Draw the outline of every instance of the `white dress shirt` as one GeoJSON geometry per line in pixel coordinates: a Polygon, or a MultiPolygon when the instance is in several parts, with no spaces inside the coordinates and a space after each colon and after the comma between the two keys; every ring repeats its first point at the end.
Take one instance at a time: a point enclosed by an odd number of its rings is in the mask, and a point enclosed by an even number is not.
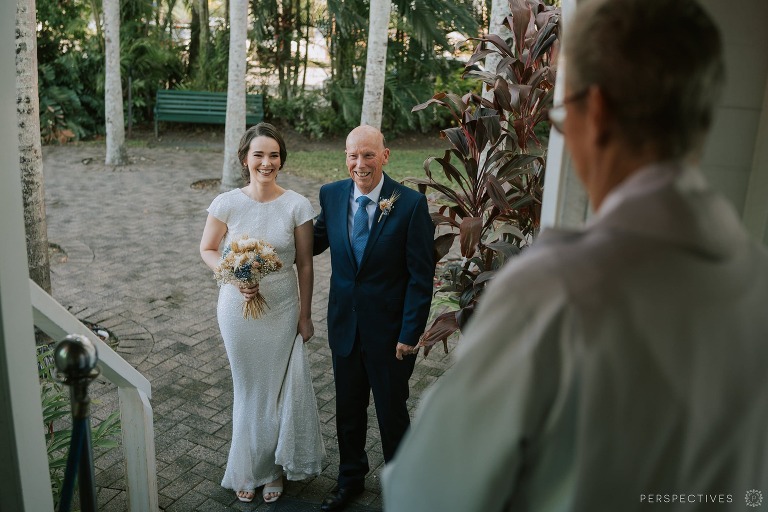
{"type": "Polygon", "coordinates": [[[384,509],[391,512],[598,511],[664,510],[673,511],[743,509],[746,491],[760,489],[768,500],[768,251],[750,239],[732,206],[709,188],[698,171],[660,164],[637,173],[613,190],[584,231],[549,230],[493,280],[457,346],[457,363],[425,394],[412,427],[383,475],[384,509]]]}

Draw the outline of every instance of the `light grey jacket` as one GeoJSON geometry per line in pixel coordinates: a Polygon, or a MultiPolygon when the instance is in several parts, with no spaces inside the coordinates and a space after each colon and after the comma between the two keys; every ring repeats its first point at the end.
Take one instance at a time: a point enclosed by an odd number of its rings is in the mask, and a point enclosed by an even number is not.
{"type": "Polygon", "coordinates": [[[732,207],[709,188],[698,171],[662,164],[639,171],[613,191],[584,231],[547,230],[531,248],[495,278],[459,344],[456,364],[429,390],[393,463],[386,466],[383,481],[385,510],[394,512],[549,511],[629,511],[656,508],[665,510],[719,510],[731,503],[743,510],[746,491],[761,490],[768,502],[768,252],[749,238],[732,207]]]}

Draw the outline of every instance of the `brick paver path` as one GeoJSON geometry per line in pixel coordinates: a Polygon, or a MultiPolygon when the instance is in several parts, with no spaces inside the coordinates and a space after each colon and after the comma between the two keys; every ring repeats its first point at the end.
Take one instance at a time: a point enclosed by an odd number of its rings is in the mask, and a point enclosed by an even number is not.
{"type": "MultiPolygon", "coordinates": [[[[44,148],[45,185],[49,240],[64,249],[68,261],[52,264],[53,296],[77,317],[106,327],[119,338],[118,352],[150,380],[152,389],[160,507],[167,511],[274,510],[319,511],[319,504],[334,484],[339,460],[335,434],[334,395],[330,351],[327,345],[326,309],[330,271],[328,254],[315,258],[315,291],[312,308],[317,336],[308,344],[314,384],[329,462],[321,475],[307,481],[287,483],[283,499],[272,505],[263,504],[259,496],[251,505],[238,502],[233,492],[220,487],[231,437],[231,375],[216,321],[217,288],[210,272],[199,257],[198,247],[209,205],[217,191],[193,189],[190,185],[198,180],[220,177],[222,156],[220,151],[198,151],[188,148],[131,148],[131,164],[117,168],[103,166],[104,147],[86,146],[44,148]]],[[[99,490],[99,506],[102,511],[128,510],[121,448],[96,454],[96,479],[99,490]]],[[[380,510],[382,506],[379,478],[383,463],[374,412],[371,406],[368,446],[372,470],[366,480],[366,491],[350,510],[380,510]]],[[[441,349],[433,351],[427,360],[420,356],[412,379],[411,411],[420,395],[451,363],[441,349]]],[[[99,379],[92,386],[94,424],[118,408],[116,386],[99,379]]],[[[284,172],[278,182],[308,197],[317,210],[318,184],[284,172]]]]}

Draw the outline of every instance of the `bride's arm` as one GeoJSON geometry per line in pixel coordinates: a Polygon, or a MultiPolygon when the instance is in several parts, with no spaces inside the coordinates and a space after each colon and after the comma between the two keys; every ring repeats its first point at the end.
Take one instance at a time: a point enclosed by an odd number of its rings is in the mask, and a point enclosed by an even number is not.
{"type": "MultiPolygon", "coordinates": [[[[203,260],[212,271],[217,266],[221,257],[219,250],[220,243],[227,231],[227,225],[209,213],[200,244],[200,253],[203,260]]],[[[257,284],[252,287],[239,287],[240,292],[246,301],[252,300],[255,296],[259,288],[257,284]]]]}
{"type": "Polygon", "coordinates": [[[312,322],[311,314],[314,274],[313,269],[313,224],[311,220],[295,228],[296,262],[298,275],[300,306],[298,329],[298,333],[301,334],[304,341],[308,341],[314,334],[314,327],[312,322]]]}
{"type": "Polygon", "coordinates": [[[219,247],[221,242],[227,231],[227,225],[223,222],[209,214],[206,223],[200,244],[200,253],[203,260],[212,271],[217,266],[220,258],[219,247]]]}

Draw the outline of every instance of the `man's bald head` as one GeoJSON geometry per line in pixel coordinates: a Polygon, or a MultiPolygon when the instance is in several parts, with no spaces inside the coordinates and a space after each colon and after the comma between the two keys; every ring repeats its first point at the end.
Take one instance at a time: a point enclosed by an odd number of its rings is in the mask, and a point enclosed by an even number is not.
{"type": "Polygon", "coordinates": [[[379,129],[366,125],[361,125],[352,130],[349,134],[346,141],[346,164],[352,179],[363,194],[367,194],[376,187],[382,178],[384,165],[388,162],[389,150],[385,146],[385,138],[379,129]]]}

